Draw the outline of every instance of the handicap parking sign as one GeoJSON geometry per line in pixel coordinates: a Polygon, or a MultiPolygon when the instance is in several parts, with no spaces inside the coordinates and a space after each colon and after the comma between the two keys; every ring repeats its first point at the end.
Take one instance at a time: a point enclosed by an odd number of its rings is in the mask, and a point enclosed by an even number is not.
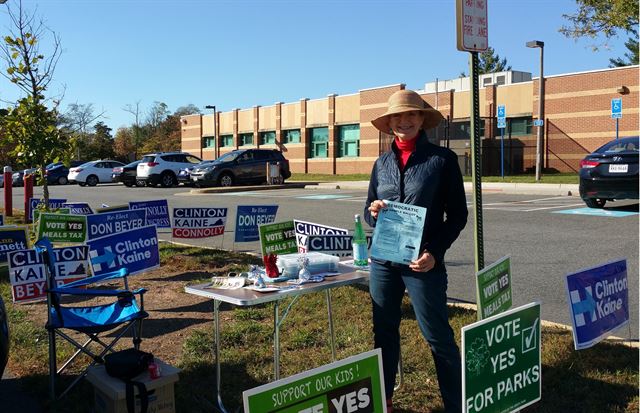
{"type": "Polygon", "coordinates": [[[613,98],[611,101],[611,118],[615,119],[619,119],[622,118],[622,98],[613,98]]]}

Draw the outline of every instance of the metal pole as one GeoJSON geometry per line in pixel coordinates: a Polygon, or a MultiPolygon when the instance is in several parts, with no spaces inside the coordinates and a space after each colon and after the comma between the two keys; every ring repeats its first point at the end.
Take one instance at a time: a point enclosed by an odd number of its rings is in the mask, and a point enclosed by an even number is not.
{"type": "Polygon", "coordinates": [[[501,152],[500,150],[501,156],[501,177],[504,178],[504,128],[500,128],[501,130],[501,152]]]}
{"type": "Polygon", "coordinates": [[[328,316],[329,325],[330,343],[332,355],[332,361],[336,361],[335,335],[332,314],[332,305],[331,294],[330,289],[326,289],[326,296],[328,316]]]}
{"type": "Polygon", "coordinates": [[[221,390],[221,378],[220,355],[220,332],[219,313],[219,309],[221,302],[214,299],[214,323],[215,331],[214,335],[215,343],[216,373],[216,381],[217,399],[219,410],[224,413],[227,413],[222,401],[221,390]]]}
{"type": "MultiPolygon", "coordinates": [[[[538,119],[544,121],[544,77],[543,66],[544,46],[540,46],[540,67],[539,90],[539,94],[538,119]]],[[[544,125],[539,125],[537,130],[536,149],[536,181],[540,181],[541,177],[542,161],[542,155],[543,137],[544,125]]]]}
{"type": "Polygon", "coordinates": [[[279,380],[280,378],[280,350],[279,327],[279,322],[280,324],[279,315],[279,302],[277,299],[274,303],[274,365],[274,381],[279,380]]]}
{"type": "Polygon", "coordinates": [[[475,252],[475,271],[477,272],[484,268],[483,234],[482,211],[481,178],[482,172],[480,144],[481,146],[480,136],[479,85],[478,83],[479,61],[477,52],[470,52],[470,70],[472,86],[471,101],[471,152],[473,191],[474,209],[474,230],[475,252]]]}
{"type": "Polygon", "coordinates": [[[619,136],[619,118],[616,118],[616,140],[618,140],[619,136]]]}

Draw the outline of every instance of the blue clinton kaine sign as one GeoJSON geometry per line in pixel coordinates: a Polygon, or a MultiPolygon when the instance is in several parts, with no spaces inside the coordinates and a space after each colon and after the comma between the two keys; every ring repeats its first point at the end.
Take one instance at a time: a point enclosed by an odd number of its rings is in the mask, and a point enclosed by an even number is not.
{"type": "Polygon", "coordinates": [[[95,275],[100,275],[126,267],[132,275],[133,274],[159,267],[160,263],[159,254],[159,248],[156,227],[151,225],[124,232],[88,241],[90,261],[95,275]]]}
{"type": "Polygon", "coordinates": [[[609,263],[567,275],[566,281],[569,307],[573,326],[574,344],[576,349],[582,349],[590,347],[602,340],[613,331],[629,323],[629,310],[627,268],[626,259],[609,263]]]}

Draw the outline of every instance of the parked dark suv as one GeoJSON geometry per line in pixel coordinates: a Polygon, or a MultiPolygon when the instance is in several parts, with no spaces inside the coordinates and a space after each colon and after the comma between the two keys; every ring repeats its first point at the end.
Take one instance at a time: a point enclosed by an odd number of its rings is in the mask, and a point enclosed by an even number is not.
{"type": "Polygon", "coordinates": [[[231,186],[239,184],[259,184],[266,183],[267,179],[267,164],[275,165],[279,164],[281,180],[279,181],[283,182],[291,176],[289,165],[289,161],[279,151],[270,149],[240,149],[225,154],[209,164],[195,168],[191,173],[191,179],[196,186],[231,186]]]}
{"type": "MultiPolygon", "coordinates": [[[[68,178],[69,168],[61,162],[53,163],[46,166],[45,173],[48,184],[55,184],[66,185],[68,182],[68,178]]],[[[84,161],[70,161],[70,167],[76,167],[84,163],[84,161]]]]}

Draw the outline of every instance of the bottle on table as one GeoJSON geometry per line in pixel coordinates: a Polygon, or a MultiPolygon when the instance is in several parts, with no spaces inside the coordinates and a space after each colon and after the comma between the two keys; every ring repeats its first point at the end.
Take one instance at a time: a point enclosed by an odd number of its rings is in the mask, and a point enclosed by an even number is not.
{"type": "Polygon", "coordinates": [[[353,253],[354,265],[359,266],[368,266],[368,256],[367,241],[366,237],[359,214],[355,214],[355,225],[352,243],[353,253]]]}

